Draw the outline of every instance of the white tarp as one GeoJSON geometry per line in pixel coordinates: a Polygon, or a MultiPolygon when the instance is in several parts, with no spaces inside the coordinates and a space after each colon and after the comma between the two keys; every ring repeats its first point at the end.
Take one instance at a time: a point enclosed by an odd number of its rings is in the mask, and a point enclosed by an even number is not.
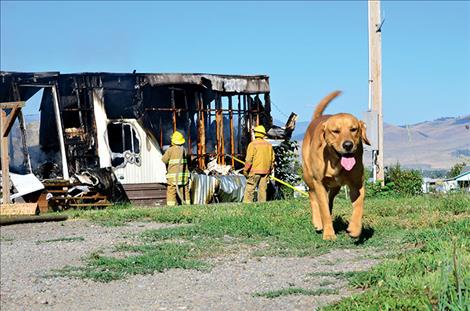
{"type": "Polygon", "coordinates": [[[10,173],[10,179],[17,192],[11,195],[10,198],[13,199],[20,197],[24,195],[38,191],[44,189],[44,186],[34,174],[19,175],[19,174],[10,173]]]}

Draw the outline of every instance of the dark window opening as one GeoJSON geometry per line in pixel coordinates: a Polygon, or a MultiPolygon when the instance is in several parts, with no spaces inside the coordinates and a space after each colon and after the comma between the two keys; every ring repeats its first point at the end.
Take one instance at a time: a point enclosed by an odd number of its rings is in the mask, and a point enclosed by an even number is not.
{"type": "Polygon", "coordinates": [[[111,150],[112,156],[112,165],[116,167],[127,163],[130,158],[134,158],[140,154],[140,142],[136,132],[134,128],[131,124],[125,123],[110,123],[107,127],[108,138],[109,146],[111,150]]]}

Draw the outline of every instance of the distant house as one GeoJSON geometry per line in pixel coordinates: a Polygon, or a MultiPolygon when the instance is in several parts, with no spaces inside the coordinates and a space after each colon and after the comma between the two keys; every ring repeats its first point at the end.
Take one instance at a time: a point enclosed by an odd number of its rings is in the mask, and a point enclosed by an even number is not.
{"type": "Polygon", "coordinates": [[[447,192],[455,190],[463,190],[469,192],[470,192],[470,170],[466,171],[465,171],[457,176],[444,180],[445,192],[447,192]]]}
{"type": "Polygon", "coordinates": [[[442,180],[440,179],[429,178],[425,177],[424,179],[423,177],[422,189],[423,193],[427,193],[439,191],[439,184],[442,184],[442,180]]]}
{"type": "Polygon", "coordinates": [[[446,179],[442,179],[424,178],[422,186],[423,193],[436,192],[442,192],[447,193],[453,191],[462,190],[470,193],[470,165],[463,168],[461,173],[457,176],[450,178],[446,179]]]}

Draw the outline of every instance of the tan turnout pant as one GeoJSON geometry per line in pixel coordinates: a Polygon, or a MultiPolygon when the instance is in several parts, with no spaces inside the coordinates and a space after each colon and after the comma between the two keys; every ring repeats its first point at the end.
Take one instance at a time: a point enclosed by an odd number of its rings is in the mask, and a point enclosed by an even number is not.
{"type": "Polygon", "coordinates": [[[167,205],[170,206],[174,206],[178,204],[176,203],[183,203],[181,202],[182,200],[184,204],[188,205],[191,203],[190,200],[189,183],[187,184],[178,186],[178,190],[180,194],[183,198],[179,198],[177,194],[176,188],[177,186],[176,185],[168,184],[167,189],[167,205]]]}
{"type": "Polygon", "coordinates": [[[253,202],[254,195],[256,187],[258,187],[258,202],[266,202],[267,192],[267,184],[269,175],[267,174],[259,175],[261,174],[254,174],[247,177],[247,182],[244,197],[244,202],[247,203],[253,202]]]}

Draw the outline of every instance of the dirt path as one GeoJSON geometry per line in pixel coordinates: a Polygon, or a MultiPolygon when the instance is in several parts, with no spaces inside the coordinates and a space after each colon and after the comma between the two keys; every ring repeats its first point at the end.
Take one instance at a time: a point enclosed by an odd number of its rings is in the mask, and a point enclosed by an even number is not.
{"type": "Polygon", "coordinates": [[[338,250],[313,258],[253,257],[247,252],[211,259],[214,266],[209,272],[175,269],[153,275],[135,276],[122,280],[105,283],[60,277],[43,277],[54,269],[62,268],[67,265],[82,265],[81,258],[91,253],[132,239],[130,235],[149,229],[168,227],[169,225],[153,223],[132,223],[127,226],[107,228],[84,221],[68,221],[60,223],[47,223],[25,224],[1,227],[1,288],[0,293],[1,310],[270,310],[312,310],[352,294],[347,288],[346,281],[333,275],[323,276],[311,276],[316,272],[341,272],[365,270],[376,264],[378,260],[366,258],[371,249],[338,250]],[[254,293],[278,290],[291,287],[295,287],[315,290],[321,288],[338,289],[338,294],[313,296],[305,295],[289,295],[276,298],[254,297],[254,293]],[[44,242],[47,240],[62,239],[69,237],[68,241],[44,242]]]}

